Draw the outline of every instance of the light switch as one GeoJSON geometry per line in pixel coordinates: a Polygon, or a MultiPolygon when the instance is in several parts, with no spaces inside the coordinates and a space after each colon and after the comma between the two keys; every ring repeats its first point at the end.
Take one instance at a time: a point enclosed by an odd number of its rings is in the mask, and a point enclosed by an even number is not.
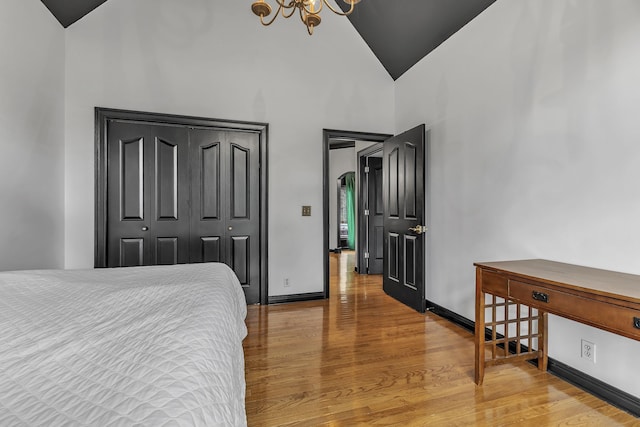
{"type": "Polygon", "coordinates": [[[302,216],[311,216],[311,206],[302,206],[302,216]]]}

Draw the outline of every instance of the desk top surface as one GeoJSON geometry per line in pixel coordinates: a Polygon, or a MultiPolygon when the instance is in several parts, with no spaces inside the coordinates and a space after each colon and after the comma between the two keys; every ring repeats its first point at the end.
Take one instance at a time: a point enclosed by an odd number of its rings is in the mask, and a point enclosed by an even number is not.
{"type": "Polygon", "coordinates": [[[523,260],[492,262],[480,262],[474,263],[475,266],[502,272],[523,278],[545,283],[562,288],[578,290],[634,303],[640,304],[640,275],[636,275],[575,265],[540,259],[532,259],[530,260],[523,260]]]}

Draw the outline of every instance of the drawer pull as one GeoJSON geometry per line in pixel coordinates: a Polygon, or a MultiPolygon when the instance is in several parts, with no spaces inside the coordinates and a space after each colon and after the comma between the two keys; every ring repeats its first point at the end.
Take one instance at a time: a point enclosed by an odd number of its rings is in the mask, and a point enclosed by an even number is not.
{"type": "Polygon", "coordinates": [[[533,291],[532,294],[532,299],[546,303],[550,302],[549,301],[549,298],[547,294],[545,293],[540,292],[536,291],[533,291]]]}
{"type": "Polygon", "coordinates": [[[640,318],[638,317],[634,317],[634,326],[635,328],[640,329],[640,318]]]}

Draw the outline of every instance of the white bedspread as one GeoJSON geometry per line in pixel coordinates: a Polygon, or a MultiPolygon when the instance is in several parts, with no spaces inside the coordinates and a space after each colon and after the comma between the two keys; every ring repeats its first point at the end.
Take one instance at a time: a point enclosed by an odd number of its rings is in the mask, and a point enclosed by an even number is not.
{"type": "Polygon", "coordinates": [[[241,426],[246,425],[244,402],[245,390],[242,340],[246,334],[246,305],[241,287],[232,271],[223,264],[209,263],[189,265],[86,270],[49,270],[0,273],[0,426],[241,426]]]}

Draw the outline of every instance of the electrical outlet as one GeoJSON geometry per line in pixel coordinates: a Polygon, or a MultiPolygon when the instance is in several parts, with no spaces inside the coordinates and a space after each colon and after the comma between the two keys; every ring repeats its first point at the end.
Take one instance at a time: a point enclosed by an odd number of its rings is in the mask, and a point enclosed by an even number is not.
{"type": "Polygon", "coordinates": [[[591,362],[595,364],[596,362],[596,345],[593,343],[589,341],[582,339],[581,342],[581,357],[591,361],[591,362]]]}
{"type": "Polygon", "coordinates": [[[285,278],[284,281],[283,286],[286,287],[290,287],[290,283],[289,278],[285,278]]]}

